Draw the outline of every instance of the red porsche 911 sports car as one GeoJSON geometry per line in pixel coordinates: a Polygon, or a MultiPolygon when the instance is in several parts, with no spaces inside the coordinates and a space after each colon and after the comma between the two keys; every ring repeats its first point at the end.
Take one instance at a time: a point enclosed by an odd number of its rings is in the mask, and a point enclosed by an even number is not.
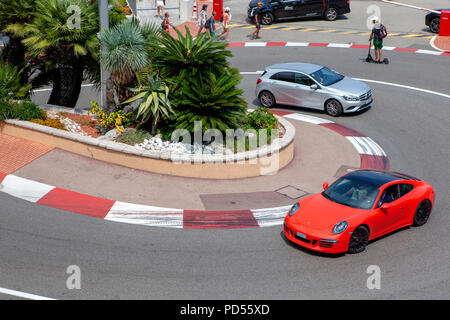
{"type": "Polygon", "coordinates": [[[303,247],[316,251],[331,253],[358,253],[364,251],[369,241],[403,227],[412,225],[420,226],[426,223],[434,206],[435,192],[429,183],[401,173],[372,170],[358,170],[346,174],[329,186],[325,182],[323,192],[307,197],[294,204],[285,217],[284,226],[284,235],[291,241],[303,247]]]}

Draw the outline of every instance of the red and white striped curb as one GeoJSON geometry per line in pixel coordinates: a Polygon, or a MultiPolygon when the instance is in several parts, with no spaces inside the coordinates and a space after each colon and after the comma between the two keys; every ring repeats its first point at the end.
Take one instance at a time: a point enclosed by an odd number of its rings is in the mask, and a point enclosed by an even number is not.
{"type": "MultiPolygon", "coordinates": [[[[369,49],[369,45],[357,44],[330,43],[320,43],[298,42],[239,42],[235,43],[229,43],[227,47],[322,47],[333,48],[356,49],[369,49]]],[[[383,46],[383,50],[386,51],[409,52],[413,53],[433,55],[440,56],[450,56],[450,52],[446,52],[429,50],[422,49],[408,48],[397,47],[387,46],[383,46]]]]}
{"type": "MultiPolygon", "coordinates": [[[[197,229],[226,229],[260,227],[282,225],[285,215],[291,206],[285,206],[261,209],[218,211],[186,210],[182,209],[166,208],[128,203],[100,198],[71,191],[9,174],[0,173],[0,192],[34,203],[54,208],[112,221],[150,226],[197,229]]],[[[368,137],[354,130],[328,120],[308,115],[282,111],[272,111],[277,115],[294,120],[307,122],[325,127],[342,135],[351,142],[361,156],[361,169],[367,168],[389,170],[389,161],[381,147],[368,137]]]]}

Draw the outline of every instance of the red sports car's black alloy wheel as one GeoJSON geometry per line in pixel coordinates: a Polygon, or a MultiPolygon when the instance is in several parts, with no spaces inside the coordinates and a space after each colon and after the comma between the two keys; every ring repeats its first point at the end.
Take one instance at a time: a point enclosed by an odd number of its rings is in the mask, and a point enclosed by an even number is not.
{"type": "Polygon", "coordinates": [[[353,232],[349,242],[349,253],[359,253],[365,250],[366,247],[368,243],[369,237],[369,232],[366,227],[362,226],[361,226],[357,228],[353,231],[353,232]]]}
{"type": "Polygon", "coordinates": [[[426,200],[423,200],[419,205],[416,210],[414,217],[414,224],[415,226],[419,226],[424,225],[427,221],[430,215],[431,211],[431,205],[430,201],[426,200]]]}

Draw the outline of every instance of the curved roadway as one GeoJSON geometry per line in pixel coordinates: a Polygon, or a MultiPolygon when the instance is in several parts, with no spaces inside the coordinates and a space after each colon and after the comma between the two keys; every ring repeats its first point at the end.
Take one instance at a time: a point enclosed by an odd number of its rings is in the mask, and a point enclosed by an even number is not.
{"type": "MultiPolygon", "coordinates": [[[[426,93],[386,85],[369,83],[374,90],[375,102],[371,109],[361,114],[341,117],[333,120],[362,132],[376,141],[388,154],[392,170],[400,171],[428,180],[437,190],[436,206],[428,223],[420,228],[407,228],[371,243],[365,252],[355,255],[331,256],[315,254],[288,243],[283,239],[280,227],[232,230],[196,230],[156,228],[108,222],[27,203],[0,193],[0,286],[57,299],[257,299],[361,299],[450,298],[450,253],[448,249],[450,213],[449,180],[450,99],[426,93]],[[68,290],[66,286],[68,265],[78,265],[81,270],[81,290],[68,290]],[[369,265],[379,265],[381,272],[381,290],[369,290],[366,285],[369,265]]],[[[284,61],[302,61],[323,64],[350,76],[407,85],[449,94],[450,85],[449,75],[450,58],[399,52],[384,52],[392,60],[390,65],[365,64],[362,60],[368,51],[355,49],[319,48],[287,48],[233,48],[232,64],[241,70],[249,72],[261,70],[267,65],[284,61]]],[[[251,106],[253,100],[256,75],[245,75],[241,86],[247,91],[245,95],[251,106]]],[[[303,113],[327,117],[323,113],[306,110],[298,110],[303,113]]],[[[10,297],[0,294],[0,299],[10,297]]]]}

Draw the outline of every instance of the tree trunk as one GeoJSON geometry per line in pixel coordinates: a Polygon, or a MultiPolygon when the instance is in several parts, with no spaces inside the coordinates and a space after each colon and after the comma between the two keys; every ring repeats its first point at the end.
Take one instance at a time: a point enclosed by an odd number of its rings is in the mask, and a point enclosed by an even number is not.
{"type": "Polygon", "coordinates": [[[60,84],[61,84],[59,101],[58,105],[74,108],[78,100],[80,94],[83,77],[83,68],[79,66],[76,63],[72,65],[61,65],[59,69],[60,73],[60,84]]]}
{"type": "MultiPolygon", "coordinates": [[[[5,60],[10,66],[17,67],[19,71],[26,66],[25,57],[25,48],[22,42],[23,38],[19,38],[9,33],[5,34],[9,37],[9,44],[5,48],[6,53],[5,56],[5,60]]],[[[20,76],[21,78],[21,84],[24,85],[28,83],[28,70],[23,70],[20,76]]]]}

